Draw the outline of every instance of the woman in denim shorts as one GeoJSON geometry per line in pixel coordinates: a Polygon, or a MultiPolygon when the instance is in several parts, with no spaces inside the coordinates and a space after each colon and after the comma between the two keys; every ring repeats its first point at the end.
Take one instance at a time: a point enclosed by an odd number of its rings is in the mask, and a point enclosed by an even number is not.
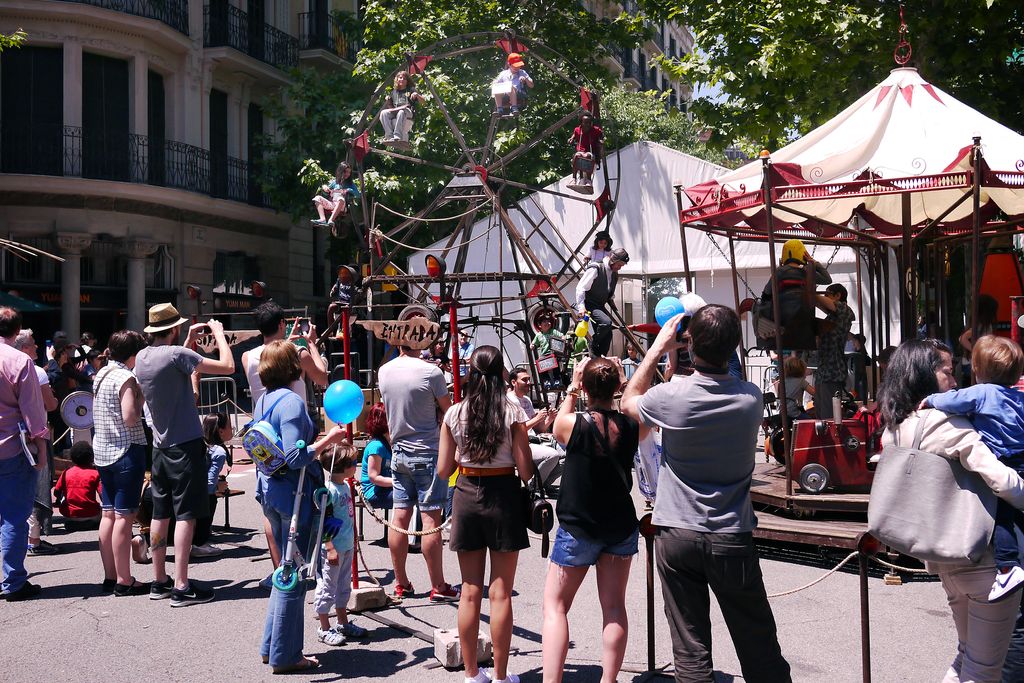
{"type": "Polygon", "coordinates": [[[595,564],[603,622],[602,683],[615,681],[624,657],[628,630],[625,594],[632,558],[638,551],[638,522],[631,494],[632,482],[630,471],[639,440],[639,424],[615,409],[613,395],[624,381],[621,361],[601,357],[578,363],[574,369],[573,380],[553,425],[553,432],[558,442],[566,444],[566,456],[556,510],[559,524],[552,549],[544,593],[542,639],[544,681],[561,681],[569,640],[567,614],[590,566],[595,564]],[[574,412],[581,385],[588,398],[588,410],[580,413],[574,412]]]}
{"type": "Polygon", "coordinates": [[[462,575],[462,588],[458,613],[459,638],[467,683],[518,683],[519,677],[506,671],[513,623],[511,599],[519,551],[529,546],[520,480],[528,482],[534,472],[525,423],[527,419],[521,405],[506,398],[506,381],[501,352],[493,346],[480,346],[470,357],[463,401],[447,410],[442,426],[437,469],[438,476],[447,479],[458,466],[459,475],[454,493],[450,548],[457,552],[462,575]],[[477,664],[477,647],[485,565],[489,553],[491,572],[488,588],[494,667],[492,672],[480,670],[477,664]]]}
{"type": "Polygon", "coordinates": [[[143,396],[133,372],[137,353],[146,346],[145,338],[138,331],[127,330],[114,333],[108,341],[109,362],[96,375],[93,384],[94,395],[93,414],[95,433],[93,441],[94,461],[102,486],[100,495],[102,514],[99,531],[99,548],[104,571],[103,591],[120,596],[149,594],[149,585],[137,582],[131,573],[131,547],[132,529],[140,501],[146,466],[146,440],[142,422],[143,396]]]}

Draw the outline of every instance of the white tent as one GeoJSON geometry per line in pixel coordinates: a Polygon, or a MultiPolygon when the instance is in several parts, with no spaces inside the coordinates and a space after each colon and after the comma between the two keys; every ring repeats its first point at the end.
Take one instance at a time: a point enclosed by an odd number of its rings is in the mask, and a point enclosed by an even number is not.
{"type": "MultiPolygon", "coordinates": [[[[609,228],[615,243],[630,252],[630,263],[622,270],[617,303],[627,323],[652,322],[653,311],[648,312],[647,287],[653,278],[681,277],[684,270],[675,185],[686,187],[720,176],[727,169],[653,142],[637,142],[608,155],[610,177],[619,177],[618,200],[609,228]]],[[[591,203],[537,191],[519,202],[523,210],[509,210],[510,218],[549,273],[558,271],[570,251],[562,241],[575,247],[583,241],[596,216],[591,203]]],[[[735,305],[726,241],[719,238],[717,249],[712,238],[691,228],[686,233],[690,267],[696,277],[696,289],[708,302],[735,305]]],[[[493,216],[478,221],[473,227],[464,272],[518,272],[508,237],[493,216]]],[[[735,259],[739,274],[758,294],[769,276],[769,256],[763,243],[735,242],[735,259]]],[[[526,308],[538,300],[529,299],[525,307],[521,301],[493,302],[464,309],[460,315],[473,315],[481,318],[522,319],[526,308]]],[[[461,296],[464,301],[515,297],[521,293],[517,282],[462,284],[461,296]]],[[[477,332],[475,343],[503,346],[511,364],[523,361],[522,342],[483,326],[477,332]]],[[[834,279],[847,285],[856,301],[854,254],[845,248],[834,255],[832,271],[834,279]]],[[[557,281],[560,289],[572,302],[577,279],[569,272],[557,281]]],[[[567,195],[575,194],[567,186],[570,175],[544,188],[567,195]]],[[[423,254],[412,256],[407,267],[412,274],[424,272],[423,254]]],[[[826,262],[833,249],[819,246],[817,257],[826,262]]],[[[427,251],[435,253],[443,248],[447,239],[432,244],[427,251]]],[[[603,190],[602,173],[597,173],[595,197],[603,190]]],[[[751,296],[740,282],[740,299],[751,296]]],[[[519,256],[519,272],[528,272],[519,256]]],[[[581,251],[585,254],[591,245],[587,242],[581,251]]],[[[448,257],[450,267],[455,256],[448,257]]]]}

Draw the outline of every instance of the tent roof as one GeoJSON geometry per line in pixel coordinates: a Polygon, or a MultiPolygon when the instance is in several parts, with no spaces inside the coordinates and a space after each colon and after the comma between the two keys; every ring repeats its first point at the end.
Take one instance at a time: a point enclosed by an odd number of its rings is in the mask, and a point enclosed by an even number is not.
{"type": "MultiPolygon", "coordinates": [[[[973,191],[971,150],[974,136],[980,136],[984,167],[981,181],[983,210],[991,215],[997,207],[1010,216],[1024,215],[1024,136],[979,113],[923,79],[915,68],[894,69],[882,82],[828,122],[771,155],[771,182],[773,203],[836,224],[845,224],[856,214],[882,236],[902,234],[902,195],[910,193],[910,223],[917,227],[940,216],[959,199],[973,191]]],[[[695,206],[682,212],[683,222],[703,222],[712,227],[728,228],[743,224],[756,228],[764,226],[764,209],[761,192],[764,165],[758,160],[714,179],[687,187],[685,193],[695,206]]],[[[837,234],[835,229],[780,208],[772,212],[779,225],[800,225],[818,234],[837,234]]],[[[956,229],[971,221],[972,201],[964,201],[944,218],[943,225],[956,229]]]]}

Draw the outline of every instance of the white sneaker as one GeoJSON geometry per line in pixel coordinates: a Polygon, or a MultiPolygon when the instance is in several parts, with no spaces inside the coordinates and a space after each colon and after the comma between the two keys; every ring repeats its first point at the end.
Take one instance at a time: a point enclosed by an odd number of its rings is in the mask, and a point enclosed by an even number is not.
{"type": "Polygon", "coordinates": [[[485,673],[484,669],[479,669],[477,674],[473,677],[465,677],[465,683],[490,683],[490,680],[485,673]]]}
{"type": "Polygon", "coordinates": [[[520,683],[520,679],[518,675],[510,673],[507,673],[506,679],[497,679],[492,676],[494,676],[493,669],[485,669],[483,668],[479,670],[487,677],[487,679],[493,683],[520,683]]]}
{"type": "Polygon", "coordinates": [[[875,453],[868,459],[868,463],[871,464],[876,464],[880,462],[881,454],[882,453],[875,453]]]}
{"type": "Polygon", "coordinates": [[[330,646],[340,646],[345,644],[345,638],[343,634],[333,629],[323,630],[317,627],[317,636],[319,641],[330,646]]]}
{"type": "Polygon", "coordinates": [[[212,544],[206,544],[199,546],[193,546],[191,550],[191,557],[214,557],[222,554],[223,550],[212,544]]]}
{"type": "Polygon", "coordinates": [[[1024,583],[1024,570],[1019,566],[1014,566],[1008,572],[1002,573],[997,573],[995,580],[988,596],[989,602],[995,602],[1004,599],[1010,595],[1024,583]]]}

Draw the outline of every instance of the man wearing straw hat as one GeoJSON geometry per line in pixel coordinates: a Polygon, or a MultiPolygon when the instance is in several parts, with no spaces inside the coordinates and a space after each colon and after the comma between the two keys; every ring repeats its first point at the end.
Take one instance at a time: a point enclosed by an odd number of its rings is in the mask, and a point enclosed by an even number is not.
{"type": "Polygon", "coordinates": [[[152,335],[152,344],[137,354],[135,373],[152,417],[154,440],[152,476],[153,519],[151,529],[153,566],[155,580],[150,589],[150,599],[170,598],[172,608],[207,602],[213,599],[213,591],[189,582],[188,570],[193,534],[197,519],[208,515],[206,450],[191,381],[193,371],[214,375],[228,375],[234,372],[234,361],[220,322],[216,320],[190,325],[184,346],[176,344],[182,325],[187,323],[174,306],[168,303],[149,308],[149,324],[143,331],[152,335]],[[213,333],[218,351],[218,360],[206,358],[188,348],[202,333],[213,333]],[[173,580],[166,575],[165,563],[169,522],[172,512],[177,520],[175,532],[175,576],[173,580]]]}

